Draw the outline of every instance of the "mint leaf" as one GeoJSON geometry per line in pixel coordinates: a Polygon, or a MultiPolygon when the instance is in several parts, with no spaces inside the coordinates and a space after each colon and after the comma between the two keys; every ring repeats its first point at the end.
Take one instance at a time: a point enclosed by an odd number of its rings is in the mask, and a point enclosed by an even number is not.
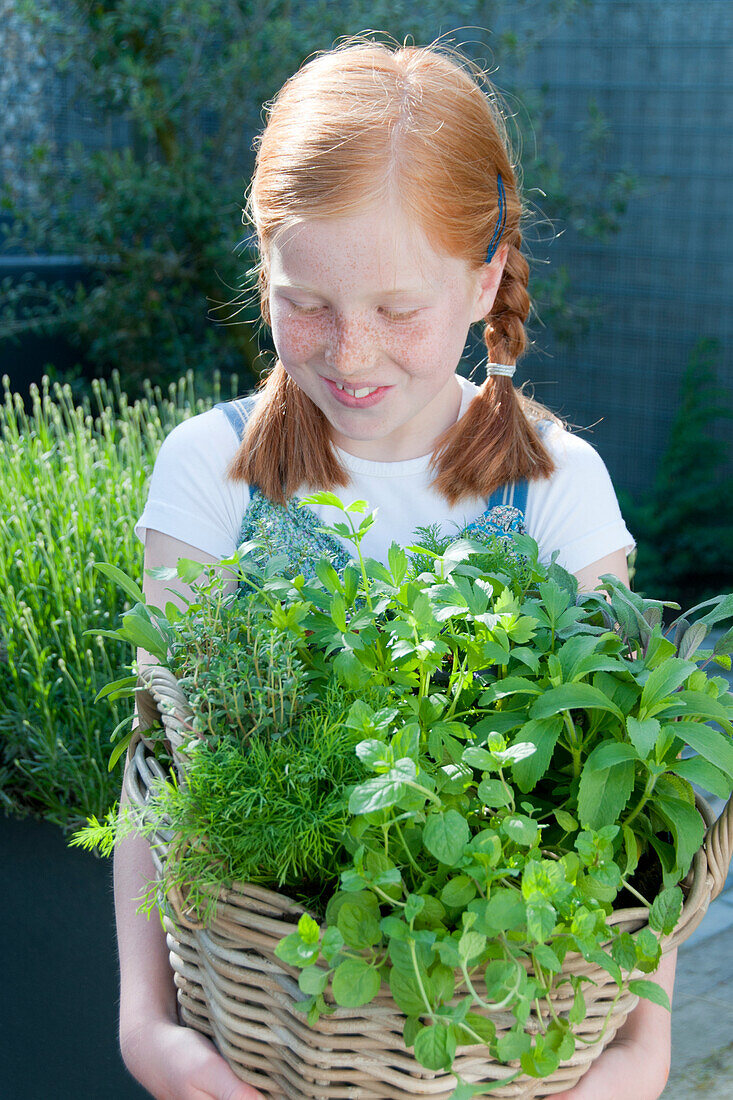
{"type": "Polygon", "coordinates": [[[630,992],[661,1006],[671,1012],[671,1008],[668,996],[664,989],[657,983],[649,980],[641,979],[635,979],[629,982],[629,988],[630,992]]]}
{"type": "Polygon", "coordinates": [[[434,813],[430,815],[423,831],[423,842],[425,847],[439,862],[448,866],[453,866],[457,864],[463,855],[463,850],[470,838],[469,824],[463,816],[452,808],[442,813],[434,813]]]}
{"type": "Polygon", "coordinates": [[[681,913],[683,901],[683,895],[680,887],[674,887],[662,891],[654,900],[650,913],[649,922],[651,928],[668,936],[675,928],[681,913]]]}
{"type": "Polygon", "coordinates": [[[338,965],[333,975],[332,984],[332,990],[334,998],[338,1004],[344,1007],[359,1007],[368,1003],[377,995],[381,983],[378,971],[361,959],[353,958],[348,958],[338,965]]]}

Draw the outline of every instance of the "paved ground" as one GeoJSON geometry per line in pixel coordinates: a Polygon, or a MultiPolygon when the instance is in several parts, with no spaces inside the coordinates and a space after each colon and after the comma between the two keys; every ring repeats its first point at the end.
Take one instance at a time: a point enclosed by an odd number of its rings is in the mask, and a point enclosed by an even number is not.
{"type": "MultiPolygon", "coordinates": [[[[672,1070],[663,1100],[695,1100],[706,1097],[716,1100],[733,1100],[733,872],[730,872],[723,892],[711,906],[701,925],[679,949],[672,1018],[672,1070]]],[[[716,810],[722,809],[723,802],[708,795],[708,800],[716,810]]],[[[727,675],[733,687],[733,675],[727,675]]]]}

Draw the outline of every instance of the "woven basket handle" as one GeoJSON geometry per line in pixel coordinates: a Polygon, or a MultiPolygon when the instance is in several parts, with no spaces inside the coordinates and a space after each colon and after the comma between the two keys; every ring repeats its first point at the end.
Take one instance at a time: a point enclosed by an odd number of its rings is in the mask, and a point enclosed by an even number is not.
{"type": "Polygon", "coordinates": [[[713,887],[710,901],[714,900],[721,892],[726,880],[733,852],[733,793],[729,798],[719,817],[707,830],[703,845],[706,854],[709,870],[713,880],[713,887]]]}
{"type": "Polygon", "coordinates": [[[141,733],[158,721],[162,724],[175,759],[185,732],[191,732],[193,713],[175,676],[169,669],[161,665],[147,665],[138,673],[138,681],[137,703],[140,720],[139,729],[141,733]]]}

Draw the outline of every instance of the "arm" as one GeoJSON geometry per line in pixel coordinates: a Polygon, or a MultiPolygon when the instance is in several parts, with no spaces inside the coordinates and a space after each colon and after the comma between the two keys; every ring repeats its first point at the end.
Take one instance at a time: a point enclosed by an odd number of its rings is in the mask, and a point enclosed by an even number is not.
{"type": "MultiPolygon", "coordinates": [[[[119,1039],[123,1060],[133,1076],[159,1100],[261,1100],[260,1094],[237,1079],[209,1040],[192,1030],[179,1025],[175,989],[163,927],[155,914],[149,919],[135,911],[148,883],[156,875],[148,841],[138,836],[125,839],[114,851],[114,894],[120,970],[120,1006],[119,1039]]],[[[149,531],[146,537],[144,567],[175,566],[180,556],[213,563],[216,559],[191,546],[155,531],[149,531]]],[[[173,598],[167,586],[191,597],[191,588],[180,581],[161,581],[144,574],[142,588],[148,602],[160,607],[173,598]]],[[[158,663],[152,655],[138,648],[138,667],[158,663]]],[[[225,591],[233,591],[235,582],[228,578],[225,591]]],[[[123,790],[121,805],[128,802],[123,790]]]]}
{"type": "MultiPolygon", "coordinates": [[[[557,1100],[658,1100],[667,1082],[671,1058],[671,1016],[667,1010],[646,1000],[640,1000],[638,1006],[630,1015],[611,1043],[574,1088],[559,1094],[557,1100]]],[[[621,549],[595,562],[576,573],[581,591],[593,591],[604,573],[611,573],[628,585],[629,581],[625,551],[621,549]]],[[[657,971],[649,976],[663,987],[672,1001],[677,951],[664,955],[657,971]]]]}

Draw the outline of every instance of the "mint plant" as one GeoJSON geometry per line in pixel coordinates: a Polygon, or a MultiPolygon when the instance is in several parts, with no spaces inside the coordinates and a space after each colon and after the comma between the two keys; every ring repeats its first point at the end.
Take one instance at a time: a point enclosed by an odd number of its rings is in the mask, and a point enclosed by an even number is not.
{"type": "MultiPolygon", "coordinates": [[[[354,770],[328,779],[343,815],[317,890],[291,875],[288,886],[309,911],[276,951],[283,962],[298,969],[306,1019],[370,1003],[385,986],[405,1016],[404,1040],[422,1066],[451,1071],[457,1048],[479,1043],[503,1064],[519,1061],[520,1072],[546,1077],[584,1041],[573,1029],[585,1016],[586,978],[563,971],[567,953],[578,953],[610,974],[619,988],[668,1006],[665,992],[650,978],[661,958],[661,939],[675,928],[684,900],[681,885],[705,833],[691,781],[727,798],[733,786],[733,701],[725,678],[707,673],[707,666],[731,667],[732,630],[711,649],[701,648],[712,626],[733,617],[733,593],[703,602],[662,631],[662,608],[680,605],[642,598],[609,574],[594,593],[579,593],[576,579],[553,560],[540,564],[538,544],[526,534],[450,541],[429,530],[419,546],[391,546],[386,565],[363,556],[360,544],[375,518],[363,500],[346,506],[332,493],[318,493],[302,502],[340,507],[344,518],[327,529],[354,545],[354,560],[340,572],[321,559],[314,582],[287,575],[287,560],[278,556],[259,566],[246,543],[222,565],[239,579],[238,595],[224,599],[210,576],[184,614],[135,604],[116,634],[155,653],[190,685],[197,750],[191,755],[186,780],[195,788],[204,745],[235,741],[245,760],[256,743],[298,744],[299,730],[328,716],[322,701],[338,696],[344,735],[335,752],[348,755],[354,770]],[[648,910],[648,924],[632,936],[608,920],[627,897],[648,910]],[[260,677],[242,667],[259,649],[283,661],[260,677]],[[493,1016],[509,1012],[515,1024],[498,1034],[493,1016]],[[573,1007],[560,1013],[555,1004],[569,990],[573,1007]],[[250,700],[234,709],[226,697],[250,700]],[[686,746],[698,755],[681,760],[686,746]],[[217,648],[217,629],[228,643],[217,648]]],[[[193,838],[212,829],[206,801],[176,825],[193,838]]],[[[80,842],[112,844],[117,826],[111,819],[80,834],[80,842]]],[[[240,776],[232,765],[219,806],[236,801],[240,776]]],[[[176,575],[198,581],[207,567],[181,560],[176,575]]],[[[460,1082],[453,1096],[459,1100],[497,1087],[460,1082]]],[[[257,816],[246,811],[239,832],[256,836],[257,816]]],[[[268,790],[269,763],[256,781],[268,790]]],[[[155,802],[146,812],[149,828],[155,826],[155,802]]],[[[186,877],[182,863],[170,871],[186,877]]]]}

